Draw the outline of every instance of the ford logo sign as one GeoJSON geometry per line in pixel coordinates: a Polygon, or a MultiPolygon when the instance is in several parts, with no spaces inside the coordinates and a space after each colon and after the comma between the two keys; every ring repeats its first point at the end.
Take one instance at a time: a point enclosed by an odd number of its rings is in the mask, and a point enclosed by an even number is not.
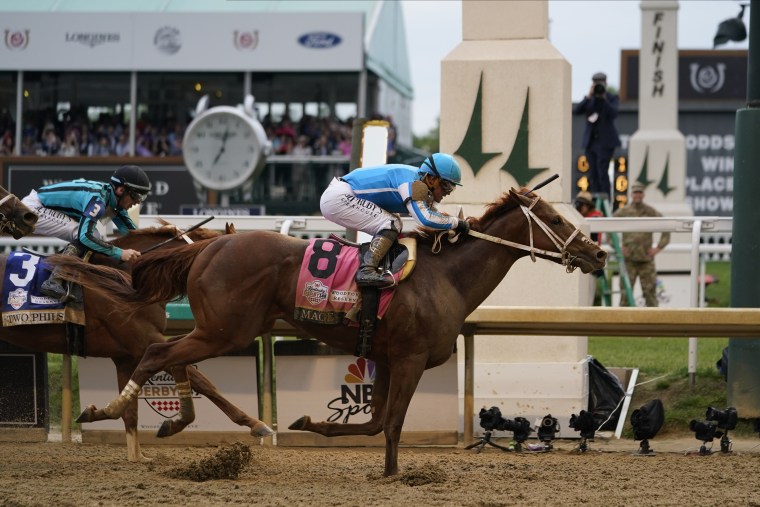
{"type": "Polygon", "coordinates": [[[298,42],[305,47],[315,49],[325,49],[334,47],[340,44],[342,40],[341,37],[335,34],[327,32],[313,32],[302,35],[298,38],[298,42]]]}

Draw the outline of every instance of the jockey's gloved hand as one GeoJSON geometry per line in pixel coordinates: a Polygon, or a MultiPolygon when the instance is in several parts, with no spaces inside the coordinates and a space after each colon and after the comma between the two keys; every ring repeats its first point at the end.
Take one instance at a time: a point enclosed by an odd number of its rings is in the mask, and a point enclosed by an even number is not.
{"type": "Polygon", "coordinates": [[[463,219],[459,219],[459,220],[455,229],[457,234],[462,234],[466,235],[469,233],[470,227],[469,223],[467,220],[463,219]]]}

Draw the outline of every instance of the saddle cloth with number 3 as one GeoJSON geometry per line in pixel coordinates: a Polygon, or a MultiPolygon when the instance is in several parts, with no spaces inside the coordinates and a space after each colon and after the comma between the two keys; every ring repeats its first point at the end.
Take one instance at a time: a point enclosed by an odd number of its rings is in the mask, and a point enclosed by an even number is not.
{"type": "Polygon", "coordinates": [[[76,310],[66,307],[56,299],[43,295],[39,291],[39,286],[49,277],[50,272],[41,257],[25,252],[13,252],[8,257],[6,263],[2,289],[2,327],[36,324],[60,324],[68,322],[84,325],[84,316],[82,310],[76,310]]]}

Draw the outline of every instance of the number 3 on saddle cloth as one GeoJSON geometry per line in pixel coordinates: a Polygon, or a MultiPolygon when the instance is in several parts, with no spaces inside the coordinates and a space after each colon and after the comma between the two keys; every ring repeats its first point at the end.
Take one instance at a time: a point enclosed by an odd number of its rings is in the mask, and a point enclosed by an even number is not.
{"type": "MultiPolygon", "coordinates": [[[[24,252],[13,252],[7,257],[2,287],[2,327],[41,324],[66,324],[66,333],[71,353],[84,356],[83,328],[85,321],[82,303],[70,303],[65,306],[56,299],[41,294],[39,288],[50,275],[50,271],[40,256],[24,252]]],[[[82,290],[77,285],[76,290],[82,290]]]]}
{"type": "MultiPolygon", "coordinates": [[[[362,298],[360,290],[355,281],[355,277],[359,264],[359,247],[338,239],[312,239],[307,247],[302,263],[297,284],[294,318],[299,321],[330,325],[344,323],[356,326],[357,312],[361,308],[362,298]]],[[[397,284],[411,273],[414,261],[414,239],[404,238],[389,251],[390,269],[397,284]]],[[[395,285],[380,290],[377,318],[382,318],[390,303],[395,292],[395,285]]]]}

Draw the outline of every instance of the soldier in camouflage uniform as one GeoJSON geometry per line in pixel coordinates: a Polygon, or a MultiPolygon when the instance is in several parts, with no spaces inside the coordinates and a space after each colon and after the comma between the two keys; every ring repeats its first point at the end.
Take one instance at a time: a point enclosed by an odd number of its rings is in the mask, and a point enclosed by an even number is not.
{"type": "MultiPolygon", "coordinates": [[[[653,246],[653,234],[649,232],[631,232],[623,234],[622,247],[625,264],[632,288],[635,284],[636,279],[639,278],[647,307],[658,307],[656,292],[656,270],[654,257],[667,246],[670,240],[670,232],[662,232],[657,246],[653,246]]],[[[626,206],[619,209],[614,213],[614,217],[662,217],[658,211],[643,202],[644,194],[644,185],[635,182],[632,186],[632,201],[626,206]]],[[[620,305],[629,306],[627,295],[623,290],[620,305]]]]}

